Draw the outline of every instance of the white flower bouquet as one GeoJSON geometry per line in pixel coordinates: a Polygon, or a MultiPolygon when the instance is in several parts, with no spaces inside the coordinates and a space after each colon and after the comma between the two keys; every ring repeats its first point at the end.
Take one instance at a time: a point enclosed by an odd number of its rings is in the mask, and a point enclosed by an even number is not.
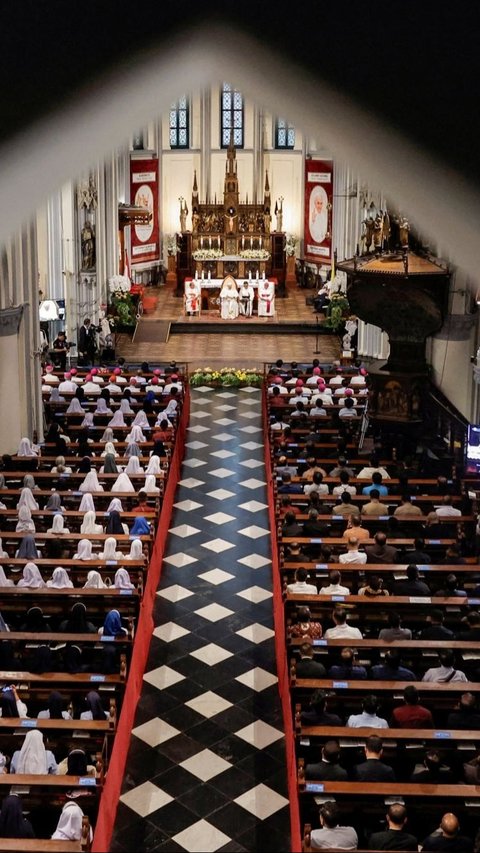
{"type": "Polygon", "coordinates": [[[215,260],[219,259],[223,257],[223,251],[219,249],[212,249],[198,249],[191,253],[194,260],[215,260]]]}
{"type": "Polygon", "coordinates": [[[263,249],[244,249],[239,252],[239,257],[250,260],[266,260],[270,258],[270,254],[267,250],[263,249]]]}
{"type": "Polygon", "coordinates": [[[131,287],[131,282],[128,276],[115,275],[108,279],[108,285],[110,293],[118,293],[116,292],[124,293],[129,292],[131,287]]]}

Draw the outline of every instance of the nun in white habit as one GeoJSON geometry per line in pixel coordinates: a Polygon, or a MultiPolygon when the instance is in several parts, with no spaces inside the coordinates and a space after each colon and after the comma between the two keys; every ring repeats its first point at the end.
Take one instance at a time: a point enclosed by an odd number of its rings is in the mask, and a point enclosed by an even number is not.
{"type": "Polygon", "coordinates": [[[84,415],[84,410],[81,405],[79,400],[77,397],[73,397],[66,411],[66,415],[73,414],[80,414],[84,415]]]}
{"type": "Polygon", "coordinates": [[[117,478],[113,484],[111,488],[111,492],[130,492],[134,493],[136,491],[128,475],[123,471],[117,478]]]}
{"type": "Polygon", "coordinates": [[[89,428],[93,428],[94,426],[94,414],[90,412],[86,412],[84,417],[81,423],[81,427],[89,428]]]}
{"type": "Polygon", "coordinates": [[[92,544],[90,540],[85,538],[80,540],[78,546],[78,551],[74,554],[73,559],[81,560],[84,561],[94,559],[92,552],[92,544]]]}
{"type": "Polygon", "coordinates": [[[129,555],[125,555],[125,559],[132,560],[139,560],[143,558],[143,545],[140,539],[134,538],[131,543],[129,555]]]}
{"type": "Polygon", "coordinates": [[[114,435],[113,430],[109,425],[104,431],[103,435],[100,439],[100,443],[105,443],[110,442],[117,443],[119,439],[116,439],[114,435]]]}
{"type": "Polygon", "coordinates": [[[127,425],[125,422],[123,413],[121,410],[117,410],[114,414],[110,421],[108,422],[108,426],[112,428],[117,427],[126,427],[127,425]]]}
{"type": "Polygon", "coordinates": [[[134,410],[131,408],[129,399],[127,398],[123,398],[120,402],[120,410],[123,414],[132,415],[134,414],[134,410]]]}
{"type": "Polygon", "coordinates": [[[92,495],[88,492],[83,494],[79,507],[79,512],[95,511],[95,507],[92,495]]]}
{"type": "MultiPolygon", "coordinates": [[[[131,582],[129,574],[127,570],[123,568],[119,568],[115,574],[114,584],[115,588],[124,589],[132,589],[136,586],[131,582]]],[[[139,541],[138,539],[133,541],[139,541]]]]}
{"type": "Polygon", "coordinates": [[[94,510],[90,510],[85,513],[80,529],[80,533],[83,535],[101,534],[103,531],[102,525],[96,524],[96,514],[94,510]]]}
{"type": "Polygon", "coordinates": [[[103,581],[99,571],[93,570],[88,573],[86,581],[83,588],[95,588],[100,589],[108,587],[103,581]]]}
{"type": "Polygon", "coordinates": [[[113,498],[110,503],[106,511],[108,513],[115,511],[122,513],[123,511],[123,507],[120,499],[118,498],[113,498]]]}
{"type": "Polygon", "coordinates": [[[44,581],[36,564],[32,562],[27,562],[23,570],[23,575],[17,583],[17,587],[38,588],[42,588],[46,586],[44,581]]]}
{"type": "Polygon", "coordinates": [[[142,429],[150,430],[150,425],[146,414],[144,410],[140,409],[136,415],[132,423],[132,427],[138,426],[142,429]]]}
{"type": "Polygon", "coordinates": [[[68,534],[70,533],[69,529],[64,527],[64,516],[60,513],[54,514],[52,525],[46,532],[49,534],[59,535],[68,534]]]}
{"type": "Polygon", "coordinates": [[[137,425],[133,425],[130,432],[126,437],[127,442],[145,443],[147,440],[143,433],[141,426],[137,425]]]}
{"type": "Polygon", "coordinates": [[[107,441],[105,444],[105,448],[100,457],[104,457],[109,454],[115,456],[113,457],[118,457],[119,455],[117,450],[115,449],[113,441],[107,441]]]}
{"type": "Polygon", "coordinates": [[[73,588],[73,584],[71,580],[68,575],[67,571],[62,567],[58,567],[54,569],[51,579],[47,580],[46,585],[49,588],[63,589],[64,588],[73,588]]]}
{"type": "Polygon", "coordinates": [[[163,473],[161,468],[160,457],[157,455],[151,455],[148,465],[145,472],[147,474],[151,474],[155,475],[163,473]]]}
{"type": "Polygon", "coordinates": [[[21,749],[14,752],[11,762],[10,773],[43,775],[50,774],[56,774],[57,770],[57,764],[53,753],[49,750],[45,749],[43,738],[43,733],[38,729],[31,729],[26,735],[21,749]]]}
{"type": "Polygon", "coordinates": [[[154,474],[147,474],[145,478],[145,483],[143,487],[143,491],[144,491],[148,494],[157,494],[160,492],[160,488],[156,484],[156,479],[154,474]]]}
{"type": "Polygon", "coordinates": [[[127,475],[140,475],[145,473],[144,468],[140,465],[138,456],[131,455],[129,459],[128,463],[124,470],[127,475]]]}
{"type": "Polygon", "coordinates": [[[86,475],[84,479],[78,488],[80,492],[93,492],[104,491],[103,486],[99,483],[98,478],[97,472],[94,470],[90,470],[86,475]]]}
{"type": "Polygon", "coordinates": [[[29,507],[24,505],[19,508],[18,515],[18,521],[15,530],[17,532],[35,532],[36,528],[29,507]]]}
{"type": "Polygon", "coordinates": [[[113,411],[107,405],[105,398],[99,397],[97,401],[96,409],[94,410],[94,414],[105,415],[113,416],[113,411]]]}
{"type": "Polygon", "coordinates": [[[17,457],[37,457],[38,453],[34,449],[29,438],[25,437],[21,439],[17,452],[17,457]]]}
{"type": "Polygon", "coordinates": [[[17,509],[19,510],[21,506],[25,505],[31,510],[39,510],[39,505],[35,500],[31,489],[27,487],[23,487],[21,492],[19,500],[17,504],[17,509]]]}
{"type": "MultiPolygon", "coordinates": [[[[72,841],[80,841],[82,838],[82,830],[84,813],[76,802],[69,801],[64,804],[56,829],[50,838],[54,839],[72,841]]],[[[92,830],[90,827],[90,842],[92,839],[92,830]]]]}
{"type": "Polygon", "coordinates": [[[118,560],[123,559],[123,554],[121,551],[117,551],[117,542],[115,537],[108,537],[104,543],[104,550],[100,552],[98,556],[100,560],[106,560],[104,561],[114,560],[118,560]]]}
{"type": "Polygon", "coordinates": [[[3,566],[0,565],[0,588],[5,587],[10,587],[14,586],[14,581],[7,578],[5,575],[4,571],[3,566]]]}

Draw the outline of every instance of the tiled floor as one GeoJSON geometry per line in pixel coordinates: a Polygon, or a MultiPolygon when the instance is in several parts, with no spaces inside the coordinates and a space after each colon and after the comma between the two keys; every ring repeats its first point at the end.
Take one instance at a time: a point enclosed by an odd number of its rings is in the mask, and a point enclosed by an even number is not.
{"type": "Polygon", "coordinates": [[[138,705],[111,851],[289,851],[290,831],[286,781],[284,732],[275,667],[270,549],[262,439],[260,390],[217,391],[199,388],[193,391],[186,457],[176,496],[163,570],[154,611],[155,624],[141,698],[138,705]]]}

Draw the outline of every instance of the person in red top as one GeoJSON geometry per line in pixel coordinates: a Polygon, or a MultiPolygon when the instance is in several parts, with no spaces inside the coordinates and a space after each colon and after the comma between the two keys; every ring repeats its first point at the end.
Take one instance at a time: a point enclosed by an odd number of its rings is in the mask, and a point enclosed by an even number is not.
{"type": "Polygon", "coordinates": [[[137,498],[138,503],[134,508],[133,506],[132,512],[136,514],[144,515],[152,512],[152,507],[148,505],[147,498],[147,493],[143,491],[139,491],[137,498]]]}
{"type": "Polygon", "coordinates": [[[404,690],[404,700],[405,704],[394,709],[392,714],[391,725],[392,728],[414,728],[418,729],[425,728],[433,728],[434,724],[431,712],[426,708],[419,704],[419,697],[418,692],[415,686],[409,685],[404,690]]]}
{"type": "Polygon", "coordinates": [[[168,426],[168,422],[165,418],[160,422],[160,426],[156,429],[152,435],[152,439],[154,442],[159,441],[171,441],[173,436],[173,432],[172,428],[168,426]]]}

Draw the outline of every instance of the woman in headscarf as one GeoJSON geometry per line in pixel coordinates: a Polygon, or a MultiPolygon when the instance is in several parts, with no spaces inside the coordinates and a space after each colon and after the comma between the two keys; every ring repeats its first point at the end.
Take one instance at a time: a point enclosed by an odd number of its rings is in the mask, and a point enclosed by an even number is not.
{"type": "Polygon", "coordinates": [[[87,695],[85,699],[85,710],[80,715],[80,720],[103,720],[108,719],[109,715],[103,708],[99,694],[95,691],[91,690],[87,695]]]}
{"type": "Polygon", "coordinates": [[[68,474],[73,473],[71,467],[66,466],[66,461],[64,456],[60,455],[56,457],[54,468],[53,466],[50,473],[57,474],[61,476],[64,476],[68,474]]]}
{"type": "Polygon", "coordinates": [[[79,512],[95,511],[95,507],[92,495],[88,492],[84,492],[79,507],[79,512]]]}
{"type": "Polygon", "coordinates": [[[123,472],[117,477],[111,488],[111,492],[129,492],[133,493],[136,491],[128,475],[123,472]]]}
{"type": "Polygon", "coordinates": [[[61,504],[61,498],[58,492],[54,491],[49,497],[44,509],[52,512],[53,513],[61,513],[65,511],[65,508],[61,504]]]}
{"type": "Polygon", "coordinates": [[[31,511],[39,509],[39,504],[35,500],[31,489],[27,487],[23,487],[21,492],[19,500],[16,506],[18,510],[24,505],[28,507],[31,511]]]}
{"type": "Polygon", "coordinates": [[[87,474],[92,470],[92,465],[91,460],[89,456],[82,457],[82,459],[77,469],[77,472],[87,474]]]}
{"type": "Polygon", "coordinates": [[[56,774],[57,770],[57,763],[52,752],[44,747],[43,734],[39,729],[33,729],[26,734],[21,750],[15,751],[12,757],[10,767],[10,773],[23,774],[32,774],[37,775],[56,774]]]}
{"type": "Polygon", "coordinates": [[[77,396],[74,396],[71,401],[66,411],[66,415],[79,415],[77,414],[84,415],[84,410],[81,405],[80,400],[77,396]]]}
{"type": "Polygon", "coordinates": [[[35,633],[51,633],[51,626],[45,619],[42,608],[38,606],[32,606],[27,611],[25,621],[21,624],[20,631],[35,633]]]}
{"type": "Polygon", "coordinates": [[[58,719],[71,720],[72,718],[69,712],[65,710],[63,710],[64,702],[62,695],[57,691],[51,691],[48,701],[48,707],[37,714],[37,719],[58,719]]]}
{"type": "Polygon", "coordinates": [[[146,414],[144,409],[142,407],[137,413],[132,423],[132,432],[134,427],[139,427],[141,431],[143,429],[150,430],[150,425],[146,414]]]}
{"type": "Polygon", "coordinates": [[[162,474],[163,472],[161,468],[160,458],[157,454],[152,454],[149,461],[148,465],[145,471],[146,474],[154,474],[152,475],[162,474]]]}
{"type": "Polygon", "coordinates": [[[143,516],[139,515],[135,520],[130,531],[130,535],[136,537],[144,535],[150,535],[151,532],[149,524],[143,516]]]}
{"type": "MultiPolygon", "coordinates": [[[[0,588],[5,587],[9,587],[14,586],[14,581],[7,578],[5,575],[4,571],[3,566],[0,566],[0,588]]],[[[1,553],[6,554],[6,551],[1,553]]]]}
{"type": "Polygon", "coordinates": [[[81,492],[104,492],[103,486],[99,483],[98,478],[97,472],[94,470],[92,470],[86,474],[85,478],[79,486],[78,489],[81,492]]]}
{"type": "Polygon", "coordinates": [[[86,411],[88,412],[85,412],[84,417],[81,423],[81,427],[86,429],[90,429],[94,428],[95,424],[94,423],[94,413],[90,412],[86,411]]]}
{"type": "Polygon", "coordinates": [[[127,442],[145,443],[147,439],[144,435],[141,427],[137,425],[133,425],[130,432],[126,437],[127,442]]]}
{"type": "Polygon", "coordinates": [[[73,559],[85,561],[89,560],[94,559],[92,552],[92,544],[90,540],[85,538],[80,540],[78,544],[78,548],[76,553],[74,554],[73,559]]]}
{"type": "Polygon", "coordinates": [[[9,794],[3,800],[0,815],[0,838],[5,838],[17,839],[26,838],[36,838],[31,823],[23,815],[23,807],[22,802],[19,796],[14,794],[9,794]]]}
{"type": "Polygon", "coordinates": [[[39,570],[35,563],[30,561],[24,566],[22,576],[17,583],[17,587],[38,588],[42,588],[46,586],[45,582],[44,582],[39,570]]]}
{"type": "Polygon", "coordinates": [[[107,614],[104,621],[104,625],[98,629],[98,634],[103,636],[119,637],[128,635],[128,630],[122,626],[122,622],[120,614],[118,610],[112,608],[107,614]]]}
{"type": "Polygon", "coordinates": [[[94,457],[95,455],[91,447],[91,441],[88,437],[88,432],[86,431],[83,433],[79,433],[75,449],[75,455],[82,457],[82,458],[86,456],[90,457],[94,457]]]}
{"type": "MultiPolygon", "coordinates": [[[[124,589],[134,589],[135,585],[131,582],[129,574],[126,569],[121,568],[116,571],[115,575],[114,584],[115,588],[124,589]]],[[[140,540],[134,540],[134,542],[138,542],[140,540]]]]}
{"type": "MultiPolygon", "coordinates": [[[[107,406],[110,406],[111,399],[111,395],[109,390],[108,387],[104,387],[101,391],[100,396],[103,400],[105,400],[107,406]]],[[[102,381],[103,383],[103,378],[102,381]]]]}
{"type": "Polygon", "coordinates": [[[48,400],[49,404],[53,405],[65,403],[66,401],[65,397],[61,396],[57,386],[53,386],[50,390],[48,400]]]}
{"type": "Polygon", "coordinates": [[[78,384],[75,391],[75,398],[81,403],[82,403],[86,402],[85,397],[85,393],[84,388],[80,385],[82,384],[78,384]]]}
{"type": "Polygon", "coordinates": [[[110,453],[105,455],[104,463],[101,467],[99,473],[102,474],[117,474],[122,471],[118,469],[115,460],[115,456],[110,453]]]}
{"type": "Polygon", "coordinates": [[[30,488],[30,490],[38,490],[39,488],[35,482],[34,478],[32,474],[26,474],[23,479],[23,487],[26,488],[30,488]]]}
{"type": "Polygon", "coordinates": [[[114,414],[110,421],[108,423],[108,427],[114,428],[117,427],[126,427],[127,425],[124,419],[123,413],[119,408],[114,414]]]}
{"type": "Polygon", "coordinates": [[[113,430],[109,425],[104,431],[103,435],[100,439],[100,443],[105,443],[109,442],[116,443],[118,442],[118,440],[114,435],[113,430]]]}
{"type": "Polygon", "coordinates": [[[130,399],[125,396],[124,396],[120,402],[119,410],[124,414],[122,415],[133,415],[134,411],[131,407],[130,403],[130,399]]]}
{"type": "Polygon", "coordinates": [[[140,466],[139,457],[132,455],[130,457],[126,467],[125,467],[124,471],[127,475],[132,476],[139,475],[144,473],[144,467],[140,466]]]}
{"type": "Polygon", "coordinates": [[[53,572],[51,579],[47,580],[46,585],[47,587],[52,588],[62,589],[67,588],[73,588],[73,583],[70,578],[66,570],[62,567],[56,567],[53,572]]]}
{"type": "Polygon", "coordinates": [[[143,491],[144,491],[148,494],[156,494],[160,493],[160,488],[156,484],[156,479],[155,475],[151,474],[147,474],[145,479],[145,483],[143,487],[143,491]]]}
{"type": "Polygon", "coordinates": [[[34,533],[36,529],[30,510],[25,504],[19,508],[18,515],[18,521],[15,530],[17,532],[30,532],[34,533]]]}
{"type": "Polygon", "coordinates": [[[107,538],[104,542],[104,549],[100,552],[98,556],[100,560],[109,561],[115,561],[123,559],[123,554],[121,551],[117,551],[117,542],[114,536],[107,538]]]}
{"type": "Polygon", "coordinates": [[[121,520],[120,512],[113,510],[109,514],[105,527],[105,533],[115,536],[121,534],[129,535],[128,525],[122,523],[121,520]]]}
{"type": "Polygon", "coordinates": [[[35,541],[34,536],[30,534],[25,534],[15,555],[16,559],[20,559],[33,560],[42,558],[41,552],[37,548],[35,541]]]}
{"type": "Polygon", "coordinates": [[[119,455],[115,447],[113,441],[109,441],[105,443],[105,448],[101,455],[101,457],[105,457],[108,455],[113,455],[116,459],[119,455]]]}
{"type": "Polygon", "coordinates": [[[0,691],[0,716],[3,718],[16,718],[14,717],[26,718],[28,712],[27,705],[20,699],[15,685],[12,685],[5,690],[0,691]]]}
{"type": "MultiPolygon", "coordinates": [[[[108,407],[106,399],[102,396],[100,396],[97,401],[97,404],[94,413],[95,415],[108,416],[113,416],[113,411],[108,407]]],[[[102,390],[102,394],[104,393],[102,390]]]]}
{"type": "Polygon", "coordinates": [[[139,446],[136,442],[132,441],[127,444],[125,451],[124,456],[128,459],[134,456],[138,458],[141,456],[141,450],[139,446]]]}
{"type": "Polygon", "coordinates": [[[103,533],[102,525],[96,523],[96,514],[94,510],[90,510],[85,513],[80,529],[80,533],[83,535],[92,535],[99,534],[103,533]]]}
{"type": "Polygon", "coordinates": [[[120,499],[118,498],[113,498],[107,508],[106,513],[110,513],[114,511],[121,513],[123,512],[123,507],[120,499]]]}
{"type": "Polygon", "coordinates": [[[141,540],[136,538],[131,541],[130,551],[128,555],[125,555],[125,559],[132,560],[140,560],[144,561],[143,544],[141,540]]]}
{"type": "MultiPolygon", "coordinates": [[[[95,776],[96,770],[95,766],[87,764],[87,756],[84,750],[78,748],[76,749],[72,749],[66,757],[59,764],[57,774],[60,775],[68,775],[84,777],[85,776],[95,776]]],[[[54,836],[58,837],[62,836],[54,836]]]]}
{"type": "Polygon", "coordinates": [[[76,602],[71,609],[69,617],[60,623],[59,630],[60,633],[96,633],[97,629],[87,618],[86,606],[81,602],[76,602]]]}
{"type": "Polygon", "coordinates": [[[46,534],[61,535],[68,535],[70,532],[70,530],[64,526],[64,518],[62,513],[56,513],[53,518],[52,526],[46,530],[46,534]]]}
{"type": "MultiPolygon", "coordinates": [[[[57,827],[51,837],[53,839],[73,841],[80,841],[82,838],[82,830],[84,813],[76,802],[72,801],[68,801],[64,805],[58,821],[57,827]]],[[[90,835],[92,831],[90,828],[90,835]]]]}
{"type": "Polygon", "coordinates": [[[38,457],[38,453],[33,448],[30,439],[26,437],[21,439],[16,455],[19,457],[38,457]]]}
{"type": "MultiPolygon", "coordinates": [[[[102,578],[99,572],[95,570],[88,571],[87,579],[85,583],[83,588],[92,588],[99,589],[106,588],[107,584],[103,582],[102,578]]],[[[101,555],[99,559],[104,559],[101,555]]]]}

